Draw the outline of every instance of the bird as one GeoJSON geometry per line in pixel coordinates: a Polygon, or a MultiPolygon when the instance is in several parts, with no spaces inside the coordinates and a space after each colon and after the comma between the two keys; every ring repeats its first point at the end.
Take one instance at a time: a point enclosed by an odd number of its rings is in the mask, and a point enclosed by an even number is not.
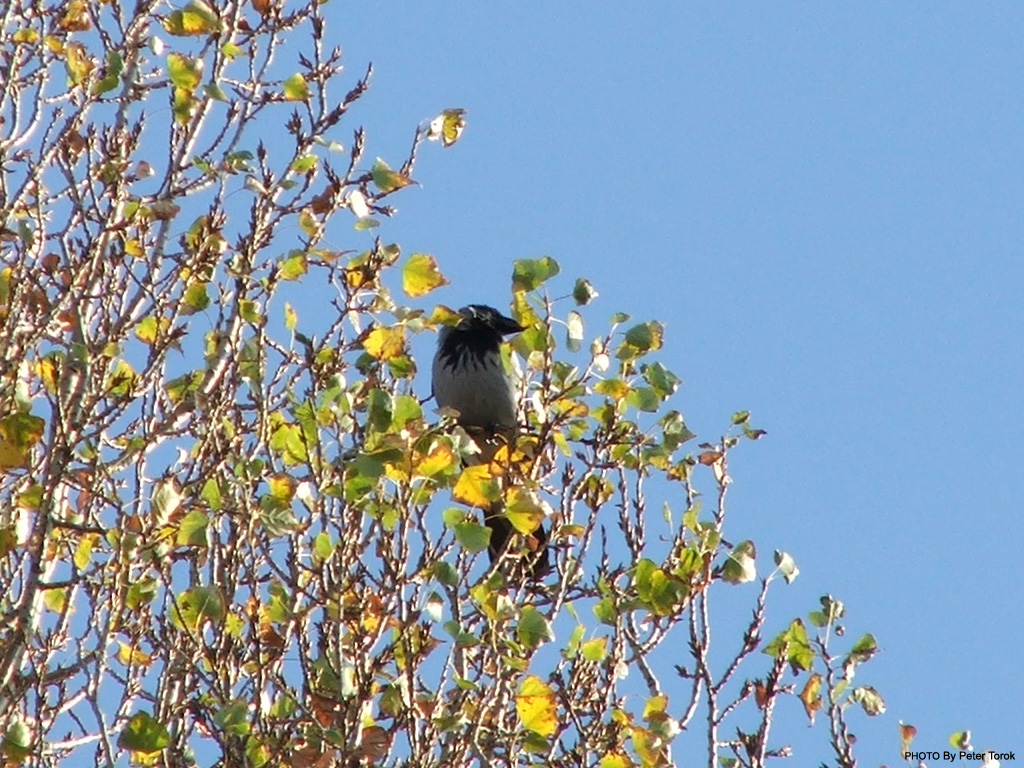
{"type": "MultiPolygon", "coordinates": [[[[500,352],[503,337],[524,331],[524,326],[489,305],[471,304],[459,310],[460,319],[456,324],[444,326],[439,333],[438,344],[432,367],[432,388],[438,407],[457,411],[457,423],[466,429],[485,455],[493,455],[497,445],[514,439],[518,427],[515,387],[503,364],[500,352]]],[[[491,532],[488,551],[492,564],[500,558],[517,532],[504,514],[502,503],[497,502],[486,512],[485,523],[491,532]]],[[[547,549],[548,534],[542,525],[525,538],[525,562],[527,575],[534,580],[542,578],[550,568],[547,549]]]]}

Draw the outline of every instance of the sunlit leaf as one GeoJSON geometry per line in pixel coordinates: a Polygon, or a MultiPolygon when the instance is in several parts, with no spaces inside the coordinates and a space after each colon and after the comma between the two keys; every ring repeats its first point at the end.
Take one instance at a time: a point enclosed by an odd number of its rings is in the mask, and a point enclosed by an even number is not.
{"type": "Polygon", "coordinates": [[[167,59],[169,76],[173,85],[190,93],[200,84],[203,68],[203,60],[175,53],[169,53],[167,59]]]}
{"type": "Polygon", "coordinates": [[[556,697],[553,689],[538,676],[530,676],[525,679],[516,696],[516,710],[523,727],[532,732],[544,737],[550,737],[557,731],[557,714],[556,697]]]}
{"type": "Polygon", "coordinates": [[[214,587],[193,587],[178,595],[171,610],[171,621],[177,628],[195,633],[201,630],[204,625],[209,622],[217,624],[223,621],[226,615],[226,606],[223,594],[220,590],[214,587]]]}
{"type": "Polygon", "coordinates": [[[146,712],[142,711],[132,716],[120,733],[117,740],[117,746],[122,749],[142,753],[151,753],[158,752],[171,745],[169,732],[165,725],[146,712]]]}
{"type": "Polygon", "coordinates": [[[472,507],[488,509],[493,501],[499,499],[499,489],[489,466],[485,464],[465,468],[460,475],[452,492],[453,499],[472,507]]]}
{"type": "Polygon", "coordinates": [[[820,693],[823,679],[820,674],[815,673],[811,675],[807,682],[801,691],[799,697],[804,706],[805,712],[811,725],[813,725],[816,714],[823,706],[823,702],[820,693]]]}
{"type": "Polygon", "coordinates": [[[750,540],[741,542],[733,549],[722,568],[722,578],[729,583],[738,584],[749,582],[756,578],[756,547],[750,540]]]}
{"type": "Polygon", "coordinates": [[[414,183],[413,180],[399,172],[391,169],[386,162],[379,158],[377,158],[371,170],[371,175],[374,183],[382,192],[386,194],[410,185],[414,183]]]}
{"type": "Polygon", "coordinates": [[[282,88],[285,99],[289,101],[308,101],[310,94],[309,84],[301,73],[296,73],[284,81],[282,88]]]}
{"type": "Polygon", "coordinates": [[[445,110],[431,121],[427,133],[428,140],[436,141],[440,139],[444,147],[450,147],[458,141],[466,125],[465,117],[466,111],[460,108],[454,108],[445,110]]]}
{"type": "Polygon", "coordinates": [[[406,335],[404,326],[396,326],[390,327],[378,326],[369,332],[363,342],[364,349],[375,359],[388,360],[403,354],[405,350],[405,343],[406,335]]]}
{"type": "Polygon", "coordinates": [[[420,253],[413,253],[402,268],[402,278],[403,290],[408,296],[415,298],[426,294],[437,288],[449,284],[438,268],[436,260],[431,255],[420,253]]]}
{"type": "Polygon", "coordinates": [[[169,34],[177,36],[209,36],[222,31],[222,25],[216,14],[210,6],[200,0],[192,0],[183,9],[172,11],[166,18],[163,23],[164,28],[169,34]]]}
{"type": "Polygon", "coordinates": [[[549,279],[559,273],[560,267],[557,261],[550,257],[546,256],[536,260],[515,260],[513,269],[512,284],[514,292],[528,292],[536,289],[549,279]]]}

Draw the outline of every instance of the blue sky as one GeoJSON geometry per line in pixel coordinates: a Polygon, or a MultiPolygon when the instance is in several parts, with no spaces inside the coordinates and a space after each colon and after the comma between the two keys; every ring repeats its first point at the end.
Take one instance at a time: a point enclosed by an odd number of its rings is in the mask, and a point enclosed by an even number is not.
{"type": "MultiPolygon", "coordinates": [[[[1023,749],[1017,700],[1024,689],[1024,581],[1017,550],[1024,539],[1022,511],[1024,267],[1024,6],[1006,3],[710,4],[520,4],[327,4],[328,32],[343,49],[353,79],[372,60],[376,69],[372,90],[352,113],[368,130],[368,153],[400,164],[416,124],[451,106],[468,109],[468,128],[455,148],[424,147],[415,177],[423,186],[398,195],[399,216],[381,230],[406,250],[434,253],[452,285],[428,298],[456,306],[475,301],[507,306],[512,259],[551,255],[562,264],[565,291],[578,274],[590,278],[602,295],[587,315],[595,334],[615,310],[667,323],[663,362],[686,381],[673,403],[703,439],[721,434],[733,410],[750,409],[769,437],[733,455],[730,527],[757,542],[764,565],[775,547],[791,551],[802,569],[800,580],[775,594],[774,624],[816,608],[818,595],[830,592],[848,605],[850,640],[873,631],[883,650],[856,681],[876,685],[889,705],[884,718],[854,720],[864,764],[897,763],[899,719],[919,727],[915,748],[940,751],[953,730],[971,728],[976,748],[1023,749]]],[[[797,754],[796,765],[825,759],[823,722],[812,733],[815,751],[797,754]]],[[[782,740],[804,744],[803,726],[796,720],[782,740]]]]}

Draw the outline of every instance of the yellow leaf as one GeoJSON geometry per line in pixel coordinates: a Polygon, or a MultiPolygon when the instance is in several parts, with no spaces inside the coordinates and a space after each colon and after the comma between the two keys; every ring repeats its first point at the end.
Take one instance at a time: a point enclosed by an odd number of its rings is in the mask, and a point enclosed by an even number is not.
{"type": "Polygon", "coordinates": [[[390,327],[379,326],[368,333],[363,343],[364,348],[372,357],[382,360],[389,360],[402,355],[405,347],[405,330],[404,326],[390,327]]]}
{"type": "Polygon", "coordinates": [[[493,501],[497,500],[499,496],[499,491],[489,465],[478,465],[465,468],[460,475],[452,492],[452,496],[458,501],[473,507],[488,509],[493,501]]]}
{"type": "Polygon", "coordinates": [[[526,729],[545,737],[551,737],[556,731],[558,726],[557,719],[556,701],[554,691],[540,678],[536,676],[529,676],[524,681],[516,698],[516,709],[521,722],[526,729]]]}
{"type": "Polygon", "coordinates": [[[429,454],[422,459],[416,466],[416,473],[421,476],[426,477],[432,477],[444,472],[456,465],[458,461],[451,447],[444,443],[440,443],[431,450],[429,454]]]}
{"type": "Polygon", "coordinates": [[[122,642],[119,642],[119,648],[117,654],[117,658],[123,665],[127,666],[136,665],[147,666],[152,663],[152,656],[136,648],[129,646],[122,642]]]}
{"type": "Polygon", "coordinates": [[[407,295],[414,298],[424,295],[441,286],[449,284],[448,282],[439,270],[435,259],[430,254],[416,253],[411,255],[403,268],[402,275],[403,289],[407,295]]]}
{"type": "Polygon", "coordinates": [[[431,121],[427,134],[429,140],[441,140],[444,147],[449,147],[458,141],[466,124],[465,116],[466,110],[458,108],[445,110],[431,121]]]}
{"type": "Polygon", "coordinates": [[[506,510],[506,515],[509,521],[517,531],[526,535],[534,532],[548,515],[553,511],[547,503],[537,497],[534,492],[520,487],[510,489],[506,510]]]}
{"type": "Polygon", "coordinates": [[[807,715],[811,724],[813,725],[817,711],[822,708],[822,699],[820,692],[822,681],[822,675],[815,673],[810,678],[799,695],[799,697],[804,706],[807,715]]]}
{"type": "Polygon", "coordinates": [[[290,501],[295,494],[298,483],[292,476],[282,473],[271,475],[268,479],[268,483],[271,496],[278,499],[286,501],[290,501]]]}

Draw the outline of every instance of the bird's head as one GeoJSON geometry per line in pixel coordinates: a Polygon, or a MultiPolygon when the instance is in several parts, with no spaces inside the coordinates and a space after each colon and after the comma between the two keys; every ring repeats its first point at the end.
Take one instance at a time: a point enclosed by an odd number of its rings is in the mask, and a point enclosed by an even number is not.
{"type": "Polygon", "coordinates": [[[462,318],[455,327],[458,331],[482,333],[493,332],[501,336],[517,333],[526,329],[513,319],[503,315],[499,311],[492,307],[480,304],[473,304],[460,309],[459,314],[462,318]]]}

